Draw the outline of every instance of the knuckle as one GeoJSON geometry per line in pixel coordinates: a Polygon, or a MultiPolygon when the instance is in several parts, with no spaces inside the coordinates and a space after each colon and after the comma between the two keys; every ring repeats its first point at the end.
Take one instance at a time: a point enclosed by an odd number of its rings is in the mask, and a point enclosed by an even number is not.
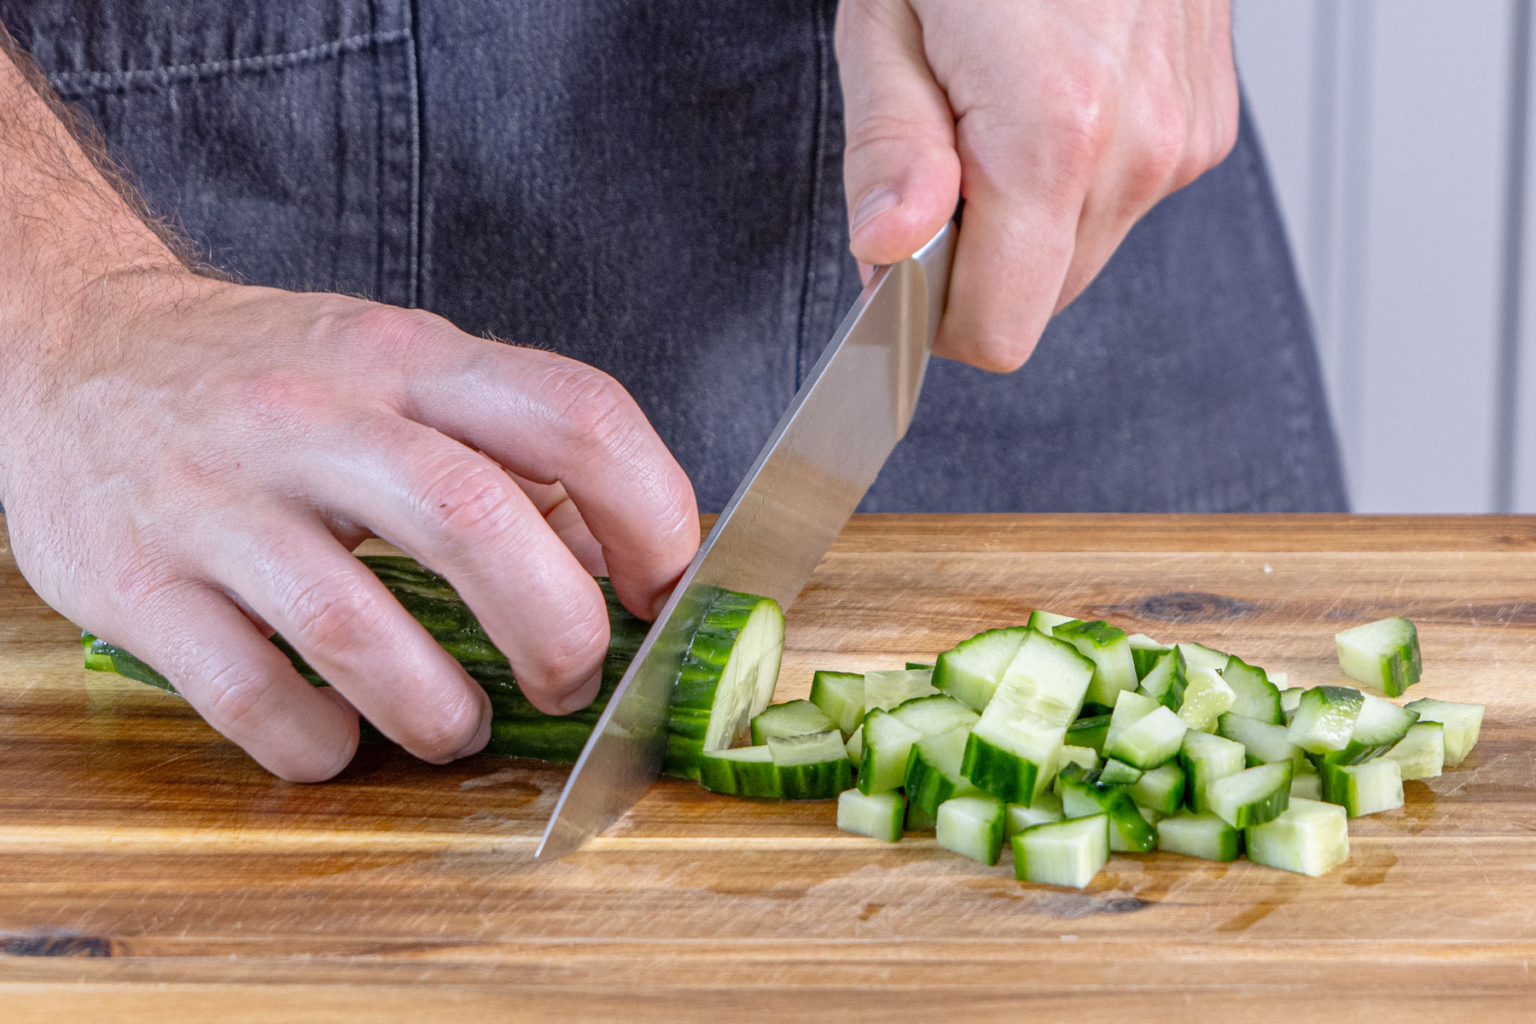
{"type": "Polygon", "coordinates": [[[1075,176],[1086,176],[1103,156],[1109,144],[1112,130],[1112,115],[1102,75],[1089,68],[1064,73],[1056,78],[1048,92],[1045,105],[1064,173],[1075,176]]]}
{"type": "Polygon", "coordinates": [[[549,383],[551,410],[562,434],[572,443],[589,450],[610,451],[622,448],[634,437],[638,410],[628,392],[611,377],[590,367],[573,363],[553,371],[549,383]]]}
{"type": "Polygon", "coordinates": [[[257,666],[232,662],[212,672],[206,681],[207,690],[212,694],[206,717],[221,732],[238,742],[260,736],[267,730],[270,681],[257,666]]]}
{"type": "Polygon", "coordinates": [[[364,644],[377,611],[371,596],[355,574],[332,571],[318,579],[299,585],[284,603],[298,644],[304,649],[323,658],[340,657],[364,644]]]}
{"type": "Polygon", "coordinates": [[[609,627],[605,612],[573,613],[566,628],[550,635],[537,653],[538,668],[537,673],[548,685],[558,685],[580,680],[583,674],[590,672],[606,651],[609,643],[609,627]]]}
{"type": "Polygon", "coordinates": [[[428,471],[419,489],[419,501],[429,523],[442,533],[471,548],[502,538],[515,527],[518,520],[513,492],[515,486],[505,472],[486,459],[468,453],[449,457],[428,471]]]}
{"type": "Polygon", "coordinates": [[[454,330],[449,322],[441,317],[423,310],[375,304],[354,314],[349,327],[356,338],[373,350],[398,356],[404,356],[420,351],[424,346],[438,346],[445,330],[454,330]]]}

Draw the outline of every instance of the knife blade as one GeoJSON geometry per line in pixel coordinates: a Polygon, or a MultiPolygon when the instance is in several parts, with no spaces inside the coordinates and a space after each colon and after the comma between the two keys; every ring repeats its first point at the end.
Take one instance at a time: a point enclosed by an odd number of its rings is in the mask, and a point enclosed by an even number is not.
{"type": "Polygon", "coordinates": [[[724,588],[772,597],[788,610],[910,425],[947,294],[957,230],[951,222],[909,259],[877,269],[807,378],[656,619],[597,723],[565,786],[535,856],[547,861],[573,852],[624,814],[659,777],[671,691],[690,639],[714,595],[724,588]]]}

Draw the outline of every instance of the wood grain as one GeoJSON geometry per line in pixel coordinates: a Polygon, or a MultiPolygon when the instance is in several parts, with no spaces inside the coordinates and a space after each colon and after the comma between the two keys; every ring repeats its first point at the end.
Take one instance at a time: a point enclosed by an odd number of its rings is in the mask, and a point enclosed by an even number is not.
{"type": "Polygon", "coordinates": [[[1427,673],[1414,694],[1487,703],[1483,741],[1465,766],[1428,783],[1409,783],[1406,808],[1353,823],[1351,861],[1317,881],[1248,864],[1219,865],[1168,854],[1120,856],[1086,892],[1025,885],[913,837],[893,847],[835,832],[833,805],[746,803],[663,782],[607,835],[562,862],[535,866],[531,853],[565,770],[481,756],[438,768],[382,747],[367,748],[337,782],[297,786],[269,778],[171,696],[81,669],[75,630],[29,592],[6,551],[0,552],[0,1021],[58,1020],[63,1012],[116,1021],[426,1021],[488,1010],[507,1020],[677,1020],[729,1012],[731,1019],[935,1020],[989,1012],[1015,1018],[1243,1020],[1530,1020],[1536,1001],[1536,775],[1536,520],[1523,518],[1171,517],[881,517],[856,518],[791,613],[780,698],[805,694],[813,668],[880,668],[931,655],[982,627],[1017,622],[1033,607],[1104,617],[1160,637],[1201,639],[1309,684],[1339,680],[1330,637],[1344,625],[1399,612],[1420,623],[1427,673]]]}

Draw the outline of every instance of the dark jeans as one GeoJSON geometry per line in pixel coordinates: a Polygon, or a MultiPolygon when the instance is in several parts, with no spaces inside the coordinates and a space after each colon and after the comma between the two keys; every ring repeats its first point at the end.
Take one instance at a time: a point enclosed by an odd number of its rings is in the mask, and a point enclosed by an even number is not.
{"type": "MultiPolygon", "coordinates": [[[[253,283],[348,292],[437,311],[467,331],[553,349],[608,370],[631,390],[695,482],[703,509],[717,509],[730,493],[860,287],[846,248],[839,93],[830,35],[836,0],[0,0],[0,18],[43,65],[56,89],[91,115],[156,209],[180,221],[206,259],[253,283]]],[[[1252,511],[1343,510],[1346,500],[1308,323],[1261,155],[1246,116],[1239,144],[1227,162],[1150,213],[1084,296],[1055,320],[1025,369],[1003,377],[935,361],[913,427],[865,502],[867,510],[1252,511]]]]}

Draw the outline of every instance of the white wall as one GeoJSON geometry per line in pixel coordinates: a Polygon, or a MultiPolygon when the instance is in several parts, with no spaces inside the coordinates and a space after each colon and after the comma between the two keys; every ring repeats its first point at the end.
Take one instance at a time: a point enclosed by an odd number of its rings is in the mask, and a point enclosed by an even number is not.
{"type": "Polygon", "coordinates": [[[1273,173],[1310,303],[1355,508],[1370,512],[1536,511],[1536,266],[1521,213],[1526,173],[1513,190],[1511,173],[1522,171],[1527,104],[1514,102],[1529,57],[1530,0],[1234,0],[1238,63],[1273,173]]]}

